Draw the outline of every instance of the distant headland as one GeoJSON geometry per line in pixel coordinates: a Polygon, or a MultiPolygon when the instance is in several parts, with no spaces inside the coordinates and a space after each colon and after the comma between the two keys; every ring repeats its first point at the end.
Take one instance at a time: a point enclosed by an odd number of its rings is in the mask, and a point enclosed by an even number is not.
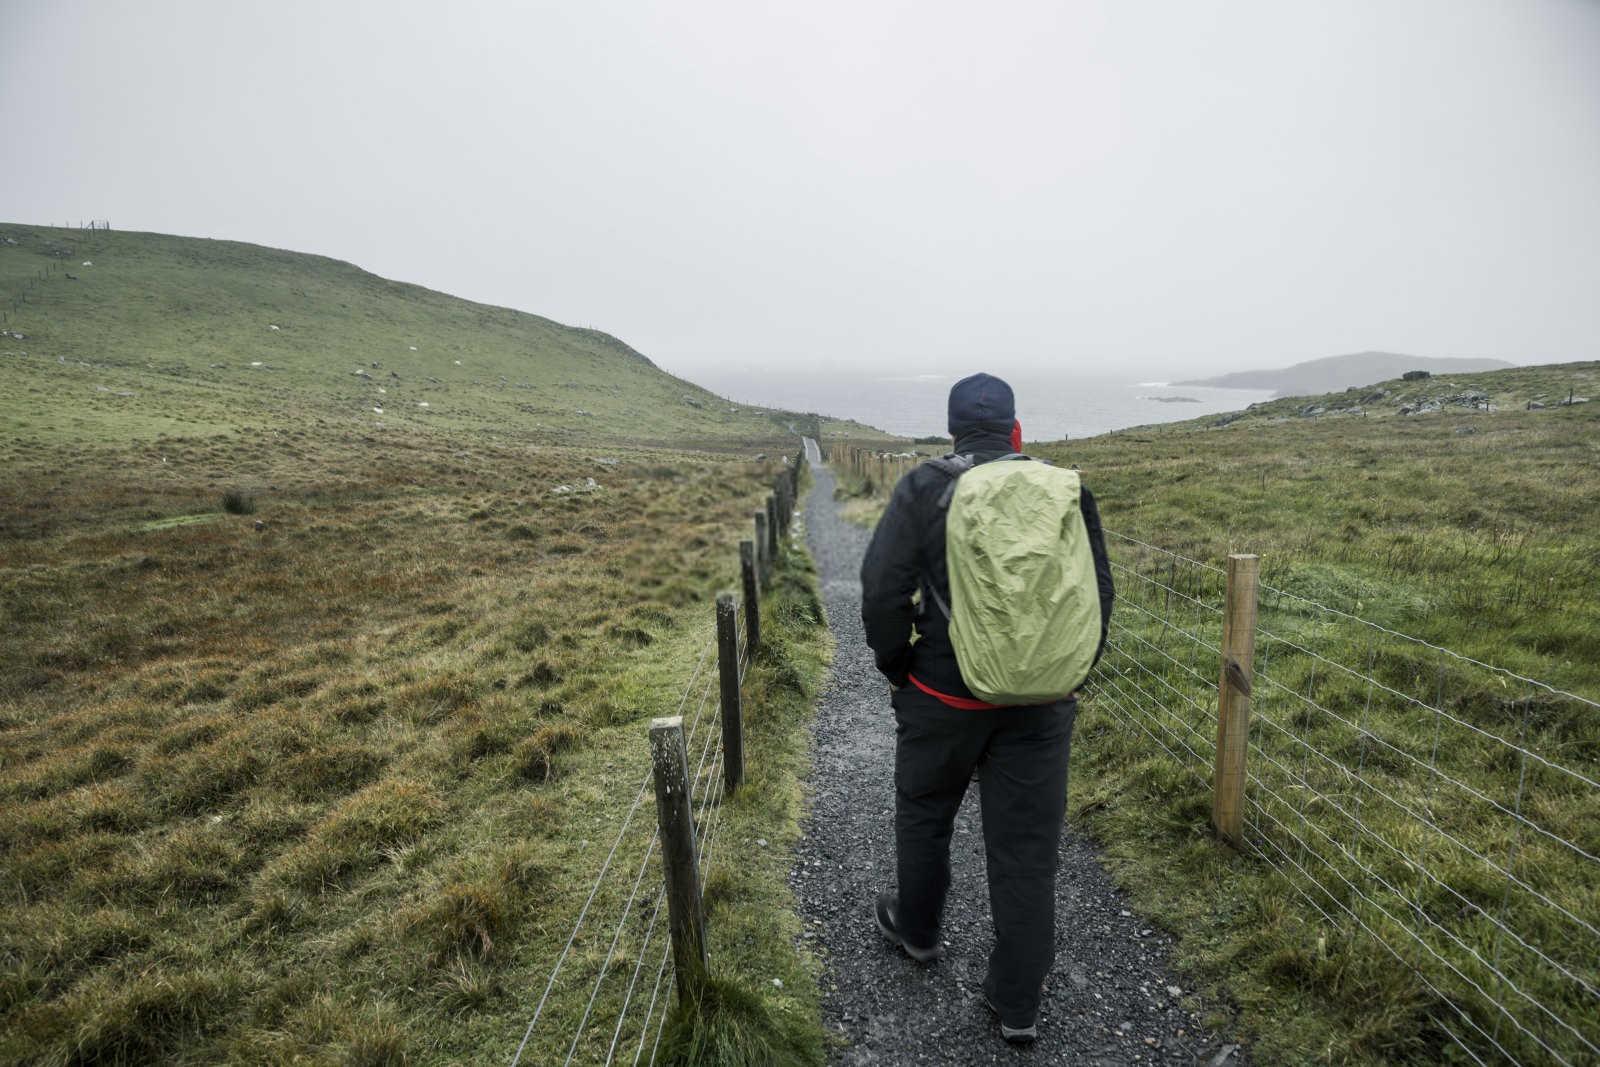
{"type": "Polygon", "coordinates": [[[1201,379],[1173,382],[1177,386],[1273,390],[1278,397],[1322,393],[1399,378],[1408,371],[1421,370],[1433,374],[1464,373],[1510,368],[1513,364],[1501,360],[1478,358],[1427,358],[1387,352],[1367,351],[1312,360],[1277,369],[1242,371],[1201,379]]]}

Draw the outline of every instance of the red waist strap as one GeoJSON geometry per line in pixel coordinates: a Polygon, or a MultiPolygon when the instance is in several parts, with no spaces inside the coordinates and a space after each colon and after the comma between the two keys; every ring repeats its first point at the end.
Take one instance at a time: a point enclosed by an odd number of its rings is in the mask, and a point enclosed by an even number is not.
{"type": "MultiPolygon", "coordinates": [[[[966,698],[948,694],[936,690],[920,681],[913,675],[908,674],[909,681],[922,692],[953,708],[961,710],[996,710],[1006,706],[984,702],[973,698],[966,698]]],[[[1077,694],[1074,692],[1061,699],[1074,700],[1077,694]]]]}
{"type": "Polygon", "coordinates": [[[908,675],[909,679],[914,686],[924,693],[935,698],[948,706],[962,710],[992,710],[997,709],[1001,706],[974,699],[945,694],[930,687],[919,680],[913,675],[908,675]]]}

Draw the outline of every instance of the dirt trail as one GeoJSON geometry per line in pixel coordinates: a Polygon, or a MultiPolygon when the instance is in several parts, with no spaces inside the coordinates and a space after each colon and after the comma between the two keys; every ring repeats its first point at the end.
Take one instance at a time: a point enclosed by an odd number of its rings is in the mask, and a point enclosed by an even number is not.
{"type": "Polygon", "coordinates": [[[1057,956],[1041,1009],[1039,1042],[1029,1050],[1004,1045],[978,991],[991,942],[977,789],[967,794],[952,842],[953,882],[945,919],[946,959],[928,968],[918,967],[881,939],[871,916],[875,894],[893,886],[893,717],[884,683],[864,642],[859,613],[859,566],[870,533],[839,518],[833,498],[834,478],[808,440],[815,484],[805,503],[806,538],[819,568],[824,604],[839,648],[819,705],[810,814],[792,878],[809,941],[825,961],[823,1014],[826,1027],[847,1042],[832,1055],[836,1064],[962,1064],[1027,1062],[1089,1064],[1235,1064],[1222,1039],[1205,1032],[1172,992],[1188,990],[1166,967],[1171,940],[1137,915],[1100,866],[1091,844],[1069,829],[1063,834],[1058,885],[1057,956]]]}

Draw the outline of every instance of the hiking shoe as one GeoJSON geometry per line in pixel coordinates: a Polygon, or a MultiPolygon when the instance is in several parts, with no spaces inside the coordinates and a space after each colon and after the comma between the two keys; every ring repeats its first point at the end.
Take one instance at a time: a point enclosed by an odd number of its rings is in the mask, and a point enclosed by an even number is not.
{"type": "Polygon", "coordinates": [[[998,1019],[1002,1038],[1009,1043],[1017,1045],[1025,1045],[1033,1043],[1037,1039],[1038,1033],[1036,1022],[1023,1027],[1013,1027],[1006,1024],[1000,1014],[999,1010],[994,1004],[986,989],[983,993],[984,1003],[998,1019]]]}
{"type": "Polygon", "coordinates": [[[896,928],[894,911],[898,903],[897,899],[894,895],[885,893],[878,896],[875,911],[878,928],[887,940],[903,949],[912,959],[920,963],[929,963],[940,959],[945,952],[941,943],[925,948],[916,947],[906,941],[896,928]]]}

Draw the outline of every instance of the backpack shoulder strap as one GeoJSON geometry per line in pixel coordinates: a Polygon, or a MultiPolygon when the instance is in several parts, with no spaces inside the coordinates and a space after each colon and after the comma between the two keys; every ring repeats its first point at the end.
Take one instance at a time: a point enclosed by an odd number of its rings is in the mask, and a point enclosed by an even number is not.
{"type": "Polygon", "coordinates": [[[936,506],[941,512],[949,507],[958,478],[974,466],[971,454],[957,454],[953,453],[926,461],[927,465],[931,466],[949,476],[949,480],[937,500],[936,506]]]}
{"type": "MultiPolygon", "coordinates": [[[[949,508],[959,477],[974,467],[973,457],[969,454],[950,454],[925,461],[925,465],[931,466],[947,475],[949,479],[937,498],[936,507],[941,513],[949,508]]],[[[947,621],[952,617],[949,606],[939,594],[932,580],[926,580],[923,586],[947,621]]]]}
{"type": "Polygon", "coordinates": [[[948,474],[952,477],[958,477],[973,467],[973,457],[969,454],[960,454],[952,453],[944,456],[928,459],[925,463],[948,474]]]}

